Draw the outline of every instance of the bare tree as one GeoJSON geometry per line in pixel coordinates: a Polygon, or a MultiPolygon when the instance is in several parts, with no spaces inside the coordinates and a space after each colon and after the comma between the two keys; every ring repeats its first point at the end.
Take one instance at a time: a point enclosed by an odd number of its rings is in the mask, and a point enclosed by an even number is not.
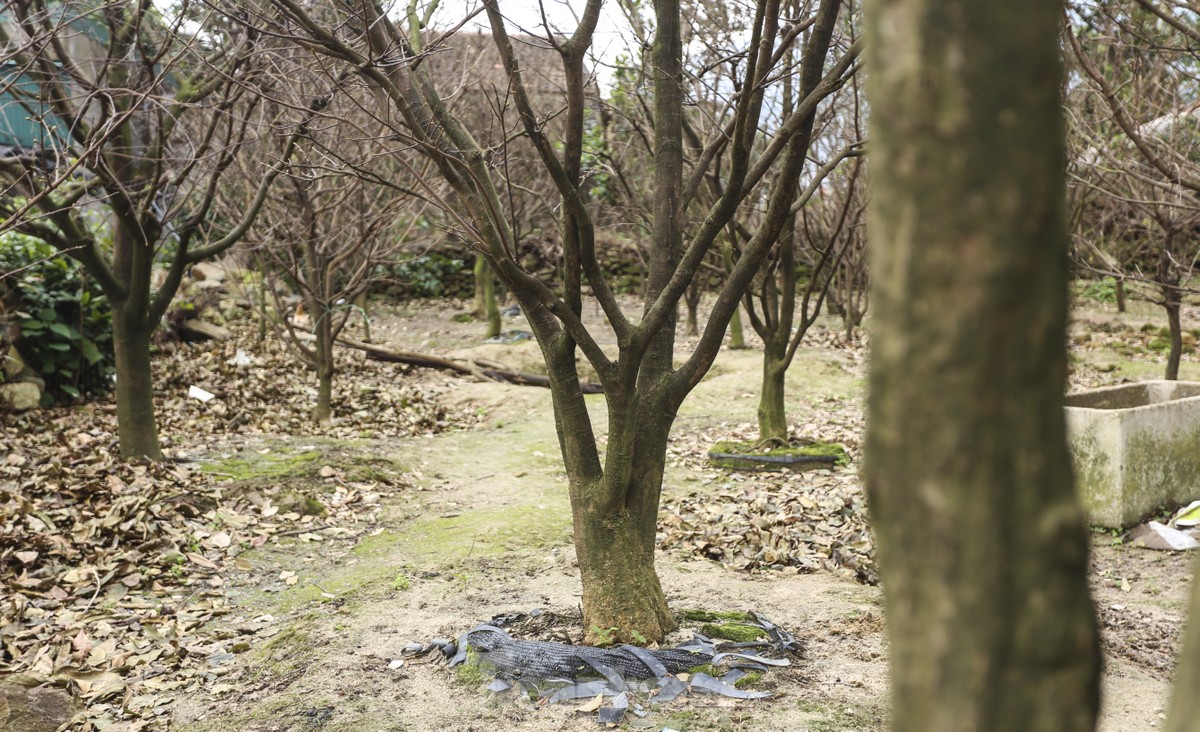
{"type": "Polygon", "coordinates": [[[654,569],[655,529],[669,434],[680,403],[712,364],[734,309],[790,211],[793,191],[778,185],[770,195],[762,229],[746,248],[719,295],[696,349],[679,368],[674,366],[675,308],[712,247],[765,168],[778,164],[782,181],[799,178],[810,142],[804,129],[823,99],[842,85],[853,55],[828,62],[840,1],[822,0],[790,23],[774,0],[756,4],[748,42],[739,50],[741,83],[731,123],[711,135],[691,172],[685,171],[683,138],[684,94],[680,10],[677,0],[659,0],[654,7],[654,206],[645,307],[638,323],[623,312],[596,259],[594,223],[581,191],[586,77],[583,63],[599,16],[600,0],[588,1],[573,35],[546,35],[561,57],[567,95],[563,139],[552,142],[545,132],[546,111],[533,108],[501,8],[493,1],[484,5],[520,120],[556,187],[562,206],[563,270],[562,297],[519,265],[511,225],[501,216],[502,173],[441,101],[420,61],[437,49],[423,43],[416,23],[402,29],[374,1],[341,6],[337,17],[320,18],[293,0],[274,0],[251,21],[276,33],[294,35],[329,58],[350,64],[382,93],[395,116],[396,130],[436,163],[442,179],[452,187],[463,230],[521,304],[544,355],[550,380],[560,443],[569,480],[577,551],[583,582],[584,623],[593,638],[660,640],[674,624],[654,569]],[[779,43],[795,41],[800,27],[812,27],[805,43],[796,111],[759,155],[753,155],[763,98],[781,54],[779,43]],[[728,186],[685,243],[685,215],[708,165],[722,151],[728,161],[728,186]],[[604,385],[609,425],[606,451],[601,455],[579,385],[575,353],[584,355],[604,385]],[[606,353],[580,319],[585,282],[597,298],[618,343],[616,358],[606,353]]]}
{"type": "MultiPolygon", "coordinates": [[[[860,174],[863,137],[857,109],[857,88],[853,79],[809,130],[814,155],[825,157],[824,163],[811,174],[803,190],[796,190],[790,213],[778,240],[770,250],[754,285],[744,297],[749,322],[764,342],[762,380],[757,414],[760,440],[777,446],[789,444],[786,404],[786,375],[804,338],[820,314],[834,280],[834,273],[850,249],[852,239],[841,234],[855,223],[850,214],[857,213],[851,193],[860,174]],[[833,208],[829,231],[822,231],[807,225],[812,220],[806,208],[820,189],[823,209],[833,208]],[[849,170],[845,196],[832,196],[835,188],[826,181],[847,158],[854,158],[845,166],[849,170]],[[848,98],[853,104],[847,105],[841,97],[848,98]]],[[[789,78],[784,79],[781,105],[785,113],[795,104],[795,93],[789,78]]],[[[847,29],[845,43],[855,43],[857,19],[849,12],[842,20],[847,29]]]]}
{"type": "Polygon", "coordinates": [[[1177,12],[1171,4],[1148,1],[1127,2],[1104,1],[1072,3],[1064,33],[1080,82],[1071,89],[1072,172],[1077,186],[1087,189],[1076,227],[1077,260],[1095,271],[1115,277],[1122,289],[1126,281],[1150,285],[1150,299],[1165,309],[1171,341],[1164,378],[1177,379],[1182,351],[1181,303],[1200,251],[1194,235],[1200,225],[1200,138],[1195,129],[1200,115],[1193,76],[1200,31],[1193,12],[1177,12]]]}
{"type": "Polygon", "coordinates": [[[218,180],[240,154],[251,130],[271,129],[252,90],[258,34],[215,10],[204,16],[204,36],[187,35],[182,30],[191,9],[187,4],[172,19],[164,19],[148,0],[93,3],[10,0],[0,30],[6,74],[2,91],[6,115],[26,116],[37,133],[35,142],[14,145],[0,153],[2,230],[15,230],[41,239],[80,261],[103,289],[112,306],[120,447],[124,456],[161,459],[153,403],[149,340],[190,266],[232,246],[247,230],[290,151],[290,146],[259,175],[259,184],[238,218],[218,228],[211,215],[218,180]],[[156,261],[167,265],[164,279],[154,283],[156,261]],[[90,226],[85,214],[98,210],[102,225],[90,226]]]}

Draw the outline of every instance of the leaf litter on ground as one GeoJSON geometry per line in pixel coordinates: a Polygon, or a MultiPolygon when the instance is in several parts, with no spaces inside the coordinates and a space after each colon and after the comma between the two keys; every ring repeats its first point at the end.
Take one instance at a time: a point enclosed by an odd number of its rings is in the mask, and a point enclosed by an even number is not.
{"type": "MultiPolygon", "coordinates": [[[[793,422],[791,437],[796,443],[817,442],[841,444],[852,458],[850,466],[794,472],[744,471],[720,469],[709,464],[708,451],[719,440],[757,442],[757,425],[749,423],[724,423],[676,436],[669,450],[668,461],[691,479],[672,490],[665,491],[658,527],[658,543],[662,549],[714,560],[734,569],[811,572],[823,569],[862,583],[877,584],[878,576],[874,561],[874,543],[868,524],[866,498],[857,472],[864,421],[862,399],[830,397],[812,401],[799,413],[805,420],[793,422]]],[[[865,361],[865,338],[848,343],[837,332],[817,328],[810,336],[823,347],[845,353],[852,368],[860,372],[865,361]]]]}
{"type": "MultiPolygon", "coordinates": [[[[258,635],[271,633],[272,617],[239,618],[224,593],[229,577],[254,569],[241,553],[287,536],[353,539],[377,528],[380,494],[406,488],[404,475],[373,474],[369,480],[351,480],[327,465],[318,476],[333,489],[319,493],[320,516],[280,510],[269,498],[278,487],[262,486],[250,490],[177,460],[152,463],[117,459],[115,409],[109,400],[79,406],[0,416],[0,437],[6,446],[0,471],[0,673],[18,673],[65,686],[83,704],[68,728],[76,731],[165,729],[174,693],[187,690],[219,695],[234,690],[225,678],[235,654],[249,649],[258,635]]],[[[297,365],[280,343],[253,344],[246,328],[232,342],[174,346],[155,360],[156,405],[162,441],[170,459],[208,451],[231,433],[364,438],[423,436],[475,424],[479,417],[467,411],[449,412],[440,401],[445,378],[396,378],[396,368],[342,353],[343,363],[358,361],[335,384],[335,406],[342,417],[327,426],[316,426],[309,417],[316,387],[295,376],[297,365]],[[187,397],[192,384],[218,395],[206,403],[187,397]],[[238,349],[253,355],[251,366],[235,356],[238,349]]]]}

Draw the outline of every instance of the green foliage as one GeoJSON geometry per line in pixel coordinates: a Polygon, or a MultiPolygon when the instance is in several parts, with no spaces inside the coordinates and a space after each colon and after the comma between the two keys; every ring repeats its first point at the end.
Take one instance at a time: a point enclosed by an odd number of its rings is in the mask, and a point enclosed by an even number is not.
{"type": "Polygon", "coordinates": [[[392,274],[404,284],[406,290],[416,297],[436,297],[443,293],[443,283],[448,277],[461,271],[464,267],[464,261],[435,253],[431,253],[405,259],[392,266],[392,274]]]}
{"type": "Polygon", "coordinates": [[[82,265],[39,240],[13,232],[0,235],[0,292],[22,332],[17,347],[23,359],[46,383],[47,393],[52,399],[102,393],[110,388],[110,376],[114,367],[111,308],[98,285],[89,279],[82,265]]]}
{"type": "Polygon", "coordinates": [[[1099,280],[1095,280],[1088,283],[1084,288],[1082,293],[1083,297],[1095,301],[1108,304],[1114,304],[1117,302],[1116,285],[1116,280],[1111,277],[1106,277],[1099,280]]]}
{"type": "Polygon", "coordinates": [[[607,647],[613,645],[616,641],[616,634],[620,629],[615,627],[603,629],[598,626],[594,625],[589,628],[595,638],[595,645],[598,647],[607,647]]]}

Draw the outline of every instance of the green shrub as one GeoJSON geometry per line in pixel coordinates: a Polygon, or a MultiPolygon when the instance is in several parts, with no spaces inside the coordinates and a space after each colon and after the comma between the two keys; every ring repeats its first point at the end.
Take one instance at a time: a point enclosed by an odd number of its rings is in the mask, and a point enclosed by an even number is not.
{"type": "Polygon", "coordinates": [[[88,277],[82,265],[39,240],[13,232],[0,235],[0,292],[8,319],[15,320],[21,331],[16,344],[22,358],[46,383],[46,394],[52,399],[102,393],[110,388],[113,365],[111,309],[99,286],[88,277]]]}
{"type": "Polygon", "coordinates": [[[433,253],[420,255],[403,260],[392,266],[392,274],[403,285],[403,289],[413,297],[435,297],[443,294],[445,280],[459,273],[464,269],[464,261],[439,254],[433,253]]]}
{"type": "Polygon", "coordinates": [[[1095,280],[1088,283],[1084,288],[1082,293],[1083,297],[1102,303],[1113,304],[1117,303],[1116,284],[1116,280],[1111,277],[1106,277],[1099,280],[1095,280]]]}

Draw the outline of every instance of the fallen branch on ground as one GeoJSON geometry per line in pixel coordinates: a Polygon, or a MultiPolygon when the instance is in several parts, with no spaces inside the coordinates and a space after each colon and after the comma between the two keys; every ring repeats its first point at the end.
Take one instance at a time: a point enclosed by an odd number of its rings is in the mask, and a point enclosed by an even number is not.
{"type": "MultiPolygon", "coordinates": [[[[400,363],[417,367],[451,371],[456,373],[479,376],[493,380],[520,385],[549,387],[549,378],[544,375],[514,370],[493,361],[482,359],[473,359],[469,361],[447,359],[427,354],[415,353],[395,350],[346,338],[338,338],[336,342],[340,345],[365,352],[370,359],[387,362],[400,363]]],[[[603,393],[602,385],[580,380],[580,390],[585,394],[603,393]]]]}

